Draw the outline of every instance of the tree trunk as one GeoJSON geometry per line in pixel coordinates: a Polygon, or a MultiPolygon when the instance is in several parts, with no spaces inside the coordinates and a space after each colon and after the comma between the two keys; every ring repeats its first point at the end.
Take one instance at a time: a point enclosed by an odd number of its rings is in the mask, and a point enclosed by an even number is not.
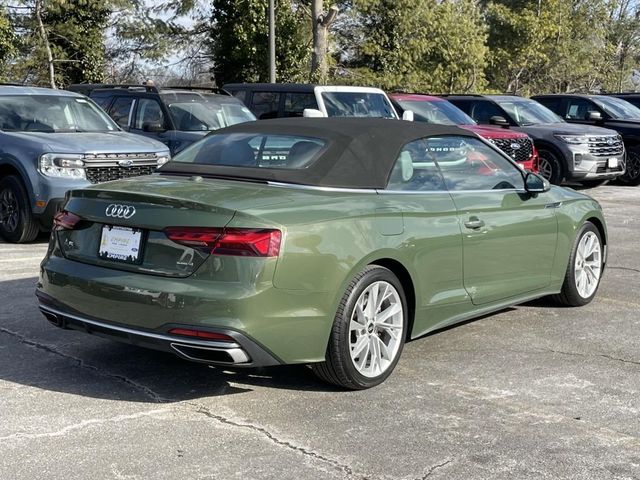
{"type": "Polygon", "coordinates": [[[327,82],[328,76],[327,53],[327,46],[328,28],[335,19],[338,11],[337,7],[332,6],[326,14],[322,12],[322,0],[312,0],[311,17],[312,22],[313,42],[312,56],[310,78],[311,82],[317,81],[322,84],[327,82]]]}
{"type": "Polygon", "coordinates": [[[45,49],[47,56],[49,77],[50,85],[52,89],[56,89],[55,78],[54,63],[52,53],[46,32],[42,19],[42,0],[35,0],[35,15],[39,30],[39,33],[45,49]]]}

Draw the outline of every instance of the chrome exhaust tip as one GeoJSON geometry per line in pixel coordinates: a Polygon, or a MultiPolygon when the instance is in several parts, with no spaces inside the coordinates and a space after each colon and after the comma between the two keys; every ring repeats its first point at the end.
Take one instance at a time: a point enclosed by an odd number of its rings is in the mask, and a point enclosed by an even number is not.
{"type": "Polygon", "coordinates": [[[237,364],[246,364],[250,362],[250,358],[244,350],[238,347],[230,348],[218,348],[203,346],[198,346],[175,343],[171,343],[172,349],[180,356],[188,360],[206,363],[211,363],[232,365],[237,364]]]}

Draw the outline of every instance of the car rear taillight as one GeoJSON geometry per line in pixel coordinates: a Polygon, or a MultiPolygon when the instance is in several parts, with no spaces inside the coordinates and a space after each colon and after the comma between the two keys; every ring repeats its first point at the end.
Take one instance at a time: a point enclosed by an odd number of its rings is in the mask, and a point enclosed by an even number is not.
{"type": "Polygon", "coordinates": [[[224,334],[205,331],[190,329],[178,328],[170,329],[168,333],[170,334],[188,337],[192,337],[202,339],[232,342],[236,341],[231,337],[224,334]]]}
{"type": "Polygon", "coordinates": [[[164,230],[165,235],[174,242],[207,252],[211,254],[237,256],[270,257],[278,256],[281,242],[281,231],[274,229],[226,228],[194,227],[169,227],[164,230]]]}
{"type": "Polygon", "coordinates": [[[66,211],[61,211],[54,216],[53,224],[55,230],[72,230],[75,226],[81,219],[80,217],[70,212],[66,211]]]}

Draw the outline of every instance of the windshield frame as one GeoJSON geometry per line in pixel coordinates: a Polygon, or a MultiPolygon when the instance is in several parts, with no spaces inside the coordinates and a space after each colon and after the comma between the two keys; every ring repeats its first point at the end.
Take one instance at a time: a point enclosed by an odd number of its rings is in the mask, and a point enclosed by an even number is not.
{"type": "Polygon", "coordinates": [[[429,124],[452,125],[467,125],[474,126],[479,124],[459,108],[446,100],[422,100],[400,99],[396,98],[395,101],[403,110],[411,110],[414,114],[414,120],[429,124]],[[427,105],[438,111],[438,113],[446,117],[451,123],[430,122],[425,120],[419,120],[417,117],[423,118],[425,116],[420,112],[419,107],[424,105],[427,105]],[[458,122],[456,119],[451,117],[450,115],[457,115],[462,122],[458,122]]]}
{"type": "MultiPolygon", "coordinates": [[[[534,100],[525,98],[494,98],[493,100],[520,126],[527,126],[558,123],[566,123],[565,120],[540,103],[534,100]],[[514,109],[511,105],[518,108],[518,104],[533,107],[526,110],[536,114],[535,121],[527,121],[523,118],[519,118],[514,109]]],[[[534,119],[530,117],[529,120],[534,119]]]]}
{"type": "MultiPolygon", "coordinates": [[[[384,92],[374,91],[340,90],[326,90],[320,92],[324,110],[328,117],[345,117],[368,118],[399,119],[392,104],[384,92]],[[384,105],[386,105],[388,111],[388,115],[355,115],[351,114],[343,115],[333,115],[329,113],[328,105],[331,101],[332,106],[336,104],[337,98],[332,97],[338,97],[343,95],[362,96],[374,96],[379,97],[384,105]]],[[[339,111],[346,113],[351,113],[344,110],[336,106],[339,111]]]]}
{"type": "Polygon", "coordinates": [[[640,109],[626,100],[611,96],[599,96],[597,97],[592,97],[592,101],[610,117],[617,120],[640,120],[640,109]],[[614,107],[618,107],[623,109],[627,109],[634,112],[635,116],[630,116],[622,115],[614,110],[614,107]]]}
{"type": "MultiPolygon", "coordinates": [[[[122,130],[108,114],[89,98],[84,96],[68,95],[42,94],[34,95],[9,94],[0,96],[0,107],[4,106],[3,100],[9,98],[15,102],[7,102],[8,111],[10,115],[14,116],[12,122],[21,121],[26,121],[17,113],[22,108],[28,107],[25,102],[37,102],[44,99],[48,102],[55,100],[58,101],[63,109],[68,105],[78,108],[88,108],[90,112],[102,121],[105,127],[104,129],[93,129],[77,128],[82,125],[76,125],[76,128],[66,128],[54,129],[51,125],[51,128],[33,129],[26,129],[26,125],[22,128],[1,128],[0,130],[7,132],[36,133],[94,133],[117,132],[122,130]],[[86,107],[77,107],[73,104],[86,105],[86,107]]],[[[49,125],[42,122],[43,117],[35,117],[31,123],[36,123],[36,119],[44,125],[49,125]]],[[[79,120],[70,107],[69,114],[74,116],[73,121],[79,120]]],[[[37,106],[45,108],[47,104],[41,101],[42,105],[37,106]]],[[[69,120],[65,112],[65,120],[69,120]]]]}

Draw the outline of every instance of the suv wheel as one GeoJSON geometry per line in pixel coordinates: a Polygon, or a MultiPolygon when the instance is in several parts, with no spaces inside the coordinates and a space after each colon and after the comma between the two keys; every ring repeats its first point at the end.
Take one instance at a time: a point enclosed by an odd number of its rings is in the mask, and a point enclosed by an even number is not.
{"type": "Polygon", "coordinates": [[[20,243],[32,241],[36,238],[39,232],[39,227],[37,223],[34,219],[27,198],[27,194],[19,178],[12,175],[0,179],[0,235],[6,240],[13,243],[20,243]]]}
{"type": "Polygon", "coordinates": [[[635,147],[628,150],[627,154],[626,171],[624,175],[617,178],[622,183],[627,185],[634,186],[640,185],[640,148],[635,147]]]}
{"type": "Polygon", "coordinates": [[[548,150],[539,150],[539,173],[552,184],[559,185],[563,179],[563,169],[561,163],[555,154],[548,150]]]}

